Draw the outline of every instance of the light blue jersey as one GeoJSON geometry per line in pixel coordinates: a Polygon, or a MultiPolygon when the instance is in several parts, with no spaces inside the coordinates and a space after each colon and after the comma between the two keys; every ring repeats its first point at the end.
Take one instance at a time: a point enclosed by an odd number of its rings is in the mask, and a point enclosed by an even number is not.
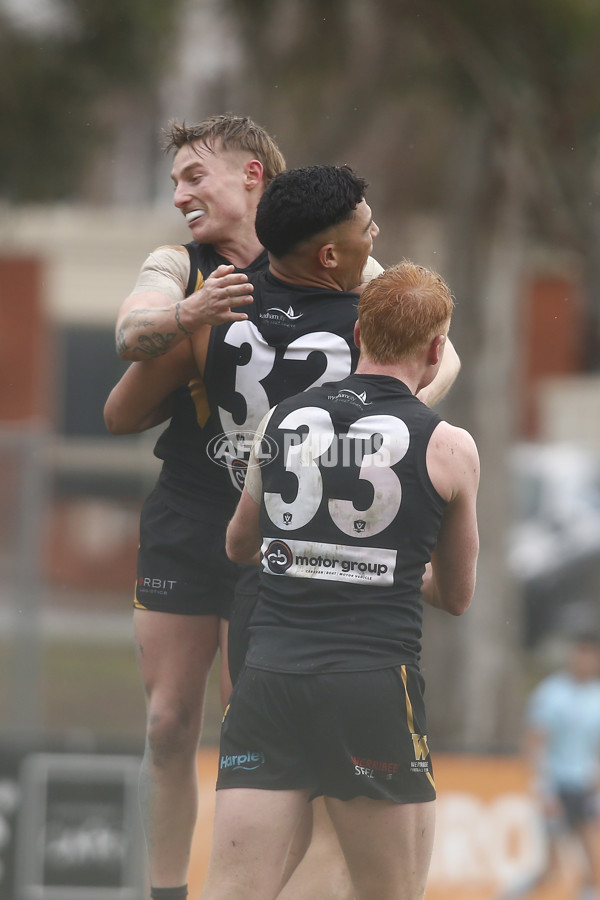
{"type": "Polygon", "coordinates": [[[547,742],[541,777],[549,787],[582,790],[596,787],[599,768],[600,750],[600,679],[583,682],[575,680],[569,673],[557,673],[543,680],[534,691],[529,701],[528,720],[531,726],[542,731],[546,736],[547,742]]]}

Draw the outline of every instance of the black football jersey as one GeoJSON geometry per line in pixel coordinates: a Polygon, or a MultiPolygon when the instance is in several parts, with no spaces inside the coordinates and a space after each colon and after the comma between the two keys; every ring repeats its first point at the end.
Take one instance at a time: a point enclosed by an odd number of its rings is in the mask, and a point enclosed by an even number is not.
{"type": "Polygon", "coordinates": [[[164,461],[161,482],[174,496],[170,503],[192,517],[199,504],[208,505],[228,517],[232,514],[242,489],[249,453],[256,428],[267,411],[281,400],[308,388],[347,376],[356,365],[358,354],[353,338],[358,296],[352,293],[287,284],[274,277],[257,261],[247,272],[254,287],[252,304],[244,308],[249,318],[211,328],[203,384],[190,384],[182,393],[169,428],[159,441],[156,452],[164,461]]]}
{"type": "MultiPolygon", "coordinates": [[[[174,393],[172,415],[168,425],[161,434],[154,448],[155,455],[163,461],[159,479],[159,487],[167,503],[176,510],[191,517],[199,516],[198,505],[203,500],[211,506],[216,517],[229,518],[235,505],[228,478],[225,472],[219,473],[209,485],[203,484],[201,477],[206,449],[205,427],[210,415],[203,380],[199,377],[174,393]]],[[[230,265],[229,260],[217,253],[211,245],[202,245],[191,242],[185,245],[190,257],[190,271],[186,292],[186,296],[201,288],[208,277],[219,265],[230,265]]],[[[264,250],[248,267],[235,270],[245,272],[252,283],[257,272],[268,268],[268,255],[264,250]]]]}
{"type": "Polygon", "coordinates": [[[431,484],[426,465],[427,445],[440,417],[417,399],[403,383],[389,376],[354,374],[340,383],[327,384],[280,403],[270,417],[260,446],[264,444],[260,521],[262,544],[259,602],[252,619],[247,665],[287,672],[348,671],[413,663],[419,660],[422,619],[421,583],[425,567],[435,546],[445,503],[431,484]]]}
{"type": "Polygon", "coordinates": [[[357,314],[357,295],[353,293],[311,288],[283,283],[266,270],[254,278],[254,303],[248,308],[249,319],[213,329],[208,349],[205,383],[211,416],[206,428],[207,456],[212,468],[226,468],[234,487],[241,492],[250,449],[258,425],[269,409],[282,400],[315,386],[346,377],[356,366],[358,352],[353,337],[357,314]]]}

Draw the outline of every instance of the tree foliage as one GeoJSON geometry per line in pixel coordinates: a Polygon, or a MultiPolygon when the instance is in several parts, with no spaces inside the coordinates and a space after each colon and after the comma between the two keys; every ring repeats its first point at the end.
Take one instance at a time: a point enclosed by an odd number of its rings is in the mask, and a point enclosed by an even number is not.
{"type": "Polygon", "coordinates": [[[78,197],[84,172],[96,145],[111,138],[110,97],[124,92],[153,94],[167,61],[179,0],[110,0],[63,0],[65,27],[42,37],[16,27],[7,19],[0,21],[0,117],[5,137],[0,146],[0,195],[11,201],[43,202],[78,197]]]}
{"type": "Polygon", "coordinates": [[[393,143],[401,160],[409,162],[408,182],[420,190],[411,196],[418,202],[425,181],[433,179],[438,203],[444,198],[443,180],[452,176],[445,162],[454,159],[448,148],[457,137],[464,119],[477,108],[497,133],[509,131],[517,138],[528,169],[527,194],[528,210],[538,228],[579,244],[590,241],[590,204],[597,205],[598,138],[600,134],[600,6],[593,0],[507,0],[483,5],[479,0],[358,0],[281,0],[258,4],[251,0],[228,0],[240,22],[248,53],[248,75],[262,95],[267,115],[278,119],[285,104],[294,112],[296,141],[306,146],[307,155],[327,155],[357,146],[366,130],[380,128],[385,110],[383,140],[393,143]],[[439,151],[410,156],[404,152],[410,137],[407,133],[407,121],[418,137],[419,124],[437,117],[439,151]]]}

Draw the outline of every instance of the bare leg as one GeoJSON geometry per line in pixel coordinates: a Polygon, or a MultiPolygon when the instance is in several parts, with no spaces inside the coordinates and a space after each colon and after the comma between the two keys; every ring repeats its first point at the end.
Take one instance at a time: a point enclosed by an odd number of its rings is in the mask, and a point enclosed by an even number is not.
{"type": "Polygon", "coordinates": [[[433,844],[435,817],[435,803],[396,804],[386,801],[379,801],[364,797],[357,797],[348,802],[326,797],[326,804],[346,858],[358,900],[423,900],[433,844]]]}
{"type": "Polygon", "coordinates": [[[135,609],[134,614],[138,661],[147,697],[147,724],[146,743],[140,777],[140,800],[149,858],[151,884],[156,887],[174,887],[186,883],[192,838],[197,812],[197,780],[196,759],[201,730],[207,677],[218,647],[219,619],[215,616],[188,616],[135,609]]]}
{"type": "Polygon", "coordinates": [[[235,788],[217,791],[212,849],[206,881],[201,896],[202,900],[274,900],[278,893],[291,843],[307,804],[307,791],[273,791],[235,788]]]}
{"type": "Polygon", "coordinates": [[[304,855],[298,856],[302,849],[295,835],[285,872],[293,872],[278,895],[276,900],[354,900],[355,894],[347,865],[336,834],[326,809],[324,801],[321,796],[310,803],[309,810],[312,806],[314,822],[311,841],[304,855]]]}
{"type": "Polygon", "coordinates": [[[293,876],[298,866],[304,858],[313,837],[313,808],[312,804],[307,802],[306,806],[293,838],[287,857],[281,884],[283,891],[277,895],[278,900],[289,900],[296,895],[287,893],[285,887],[293,876]]]}

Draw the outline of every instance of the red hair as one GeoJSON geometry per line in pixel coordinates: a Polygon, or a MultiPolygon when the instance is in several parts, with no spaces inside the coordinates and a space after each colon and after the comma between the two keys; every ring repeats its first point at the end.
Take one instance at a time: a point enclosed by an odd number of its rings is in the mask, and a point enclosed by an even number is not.
{"type": "Polygon", "coordinates": [[[358,307],[361,347],[370,360],[382,364],[389,364],[413,356],[421,350],[438,334],[445,334],[449,326],[454,304],[450,290],[440,275],[424,267],[406,261],[388,269],[367,284],[362,292],[358,307]]]}

